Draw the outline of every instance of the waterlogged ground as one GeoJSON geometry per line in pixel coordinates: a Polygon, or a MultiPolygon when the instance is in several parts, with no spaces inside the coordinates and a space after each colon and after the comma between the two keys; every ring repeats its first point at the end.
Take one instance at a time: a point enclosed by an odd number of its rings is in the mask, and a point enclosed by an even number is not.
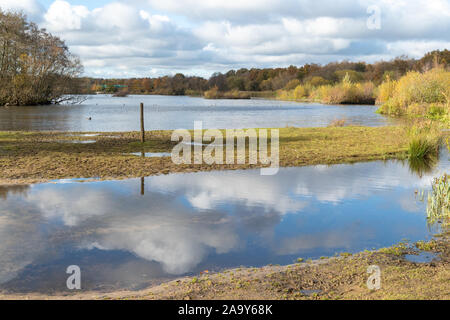
{"type": "Polygon", "coordinates": [[[123,98],[115,98],[108,95],[93,95],[80,105],[61,105],[0,108],[0,131],[34,131],[111,132],[140,130],[139,115],[139,105],[142,101],[145,105],[145,121],[147,130],[158,130],[193,129],[195,121],[203,121],[204,128],[216,128],[220,129],[235,128],[264,128],[271,127],[276,128],[289,126],[302,127],[326,127],[333,121],[339,119],[346,119],[349,124],[365,126],[383,126],[391,123],[390,119],[375,113],[377,107],[371,106],[346,106],[311,104],[270,100],[255,99],[249,100],[210,100],[181,96],[131,96],[123,98]]]}
{"type": "MultiPolygon", "coordinates": [[[[118,181],[72,180],[59,180],[49,183],[24,186],[0,186],[0,289],[4,292],[32,292],[53,293],[66,291],[67,265],[81,266],[83,290],[112,291],[122,289],[137,290],[178,277],[242,266],[257,267],[273,264],[291,264],[299,259],[318,258],[344,252],[353,253],[390,246],[406,239],[413,242],[430,239],[436,230],[427,225],[422,191],[429,191],[432,178],[450,169],[447,152],[433,171],[418,174],[406,163],[398,161],[359,163],[352,165],[316,166],[296,168],[282,168],[277,176],[261,177],[258,170],[176,174],[118,181]]],[[[307,273],[314,282],[314,272],[307,273]]]]}

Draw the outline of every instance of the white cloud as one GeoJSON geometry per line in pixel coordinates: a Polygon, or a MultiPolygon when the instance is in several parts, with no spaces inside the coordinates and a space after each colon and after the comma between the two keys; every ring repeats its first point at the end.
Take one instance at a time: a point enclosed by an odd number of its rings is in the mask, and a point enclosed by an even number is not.
{"type": "Polygon", "coordinates": [[[239,67],[274,67],[313,62],[322,63],[339,60],[375,60],[392,58],[399,55],[418,57],[431,50],[447,48],[450,41],[450,2],[443,0],[416,0],[412,1],[368,0],[337,1],[333,0],[252,0],[248,1],[234,0],[157,0],[113,1],[94,9],[59,0],[53,2],[45,13],[36,0],[0,0],[0,7],[8,9],[23,9],[42,26],[66,40],[70,48],[81,57],[88,75],[121,76],[147,76],[147,70],[156,69],[163,73],[186,72],[193,71],[203,75],[239,67]],[[367,28],[367,8],[372,5],[379,6],[381,14],[381,30],[371,30],[367,28]]]}
{"type": "Polygon", "coordinates": [[[44,12],[44,8],[35,0],[0,0],[0,9],[7,11],[22,11],[35,21],[38,22],[41,20],[42,15],[44,12]]]}
{"type": "Polygon", "coordinates": [[[55,31],[76,30],[80,30],[82,26],[82,19],[87,18],[89,14],[89,10],[83,6],[72,6],[67,2],[58,0],[53,3],[48,10],[44,17],[46,21],[46,25],[50,30],[55,31]]]}

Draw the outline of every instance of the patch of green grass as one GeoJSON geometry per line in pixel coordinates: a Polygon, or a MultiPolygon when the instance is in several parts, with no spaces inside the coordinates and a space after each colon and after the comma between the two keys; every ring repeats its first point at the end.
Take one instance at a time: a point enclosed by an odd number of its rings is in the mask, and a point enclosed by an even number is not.
{"type": "Polygon", "coordinates": [[[397,256],[401,256],[407,253],[408,251],[408,245],[405,243],[399,243],[399,244],[389,247],[385,248],[381,248],[379,251],[380,253],[389,254],[397,256]]]}
{"type": "Polygon", "coordinates": [[[352,253],[344,252],[339,254],[341,255],[339,256],[344,257],[348,257],[352,256],[352,253]]]}
{"type": "Polygon", "coordinates": [[[436,246],[436,242],[434,241],[424,242],[426,241],[418,241],[415,245],[419,250],[426,251],[430,251],[434,250],[436,246]]]}

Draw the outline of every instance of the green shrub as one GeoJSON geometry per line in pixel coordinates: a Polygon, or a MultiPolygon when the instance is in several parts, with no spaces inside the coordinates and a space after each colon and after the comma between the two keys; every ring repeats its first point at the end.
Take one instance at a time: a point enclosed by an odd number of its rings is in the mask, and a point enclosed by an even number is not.
{"type": "Polygon", "coordinates": [[[434,119],[438,119],[447,114],[447,111],[444,105],[432,104],[429,108],[427,113],[428,117],[434,119]]]}

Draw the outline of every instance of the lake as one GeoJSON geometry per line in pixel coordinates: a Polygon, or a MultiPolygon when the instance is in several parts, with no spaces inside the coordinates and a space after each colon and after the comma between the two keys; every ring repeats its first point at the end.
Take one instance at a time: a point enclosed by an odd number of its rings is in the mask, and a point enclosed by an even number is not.
{"type": "Polygon", "coordinates": [[[257,99],[247,100],[208,100],[200,98],[181,96],[152,96],[146,95],[140,96],[134,95],[123,98],[116,98],[108,95],[87,96],[88,100],[79,105],[59,105],[0,108],[0,131],[61,131],[90,132],[99,131],[103,132],[134,131],[140,130],[139,113],[139,105],[142,101],[145,105],[145,116],[146,130],[193,129],[194,121],[203,121],[203,128],[231,129],[250,128],[274,128],[290,126],[301,127],[321,127],[328,126],[333,120],[342,119],[347,119],[348,123],[366,126],[383,126],[393,122],[387,118],[375,113],[378,107],[372,106],[351,105],[345,106],[314,104],[257,99]]]}
{"type": "Polygon", "coordinates": [[[407,239],[414,241],[430,239],[436,230],[426,224],[426,202],[421,199],[421,192],[430,190],[432,178],[450,169],[449,154],[443,151],[439,164],[430,172],[418,175],[405,161],[381,161],[343,165],[282,168],[277,176],[260,176],[259,170],[174,174],[118,181],[74,180],[62,180],[27,186],[0,186],[0,289],[9,292],[44,292],[65,291],[66,269],[69,265],[78,265],[82,269],[82,289],[105,291],[120,289],[138,289],[167,280],[208,270],[213,271],[242,266],[263,266],[269,264],[291,264],[298,258],[318,258],[344,252],[356,253],[366,249],[386,247],[407,239]]]}

